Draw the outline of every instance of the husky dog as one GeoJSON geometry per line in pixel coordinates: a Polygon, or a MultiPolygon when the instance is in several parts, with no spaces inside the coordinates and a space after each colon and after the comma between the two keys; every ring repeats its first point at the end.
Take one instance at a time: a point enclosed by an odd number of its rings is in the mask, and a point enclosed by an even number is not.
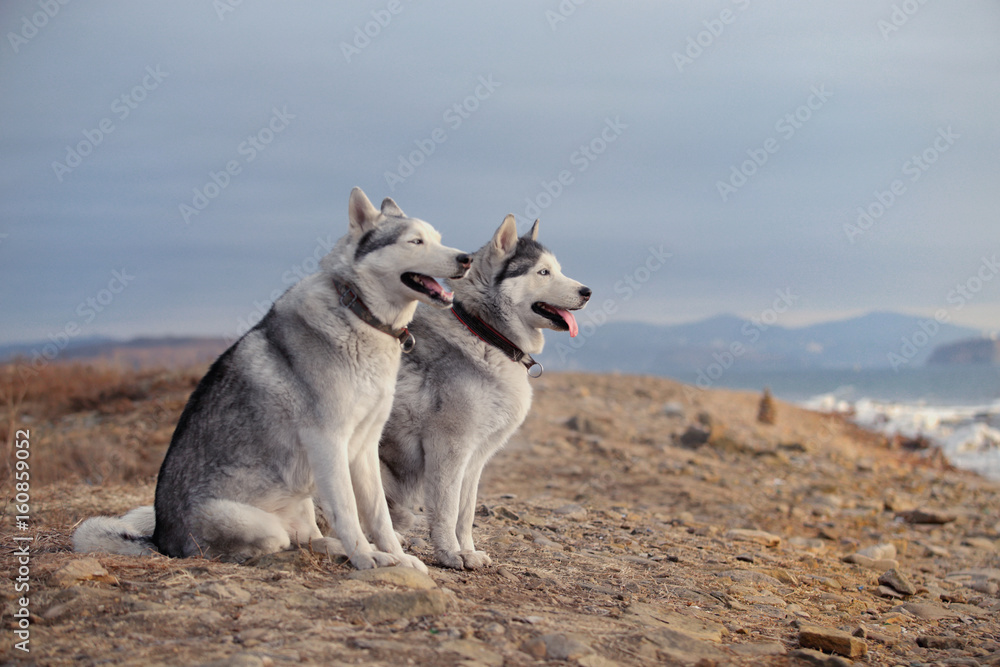
{"type": "Polygon", "coordinates": [[[413,523],[409,505],[423,502],[430,514],[430,533],[437,563],[456,569],[475,569],[491,564],[488,554],[475,548],[472,532],[478,485],[485,464],[505,443],[526,418],[533,394],[527,376],[537,377],[542,368],[529,356],[543,350],[543,327],[576,335],[579,328],[571,311],[584,307],[591,295],[591,289],[563,275],[554,255],[537,242],[538,220],[524,237],[518,238],[514,216],[508,214],[490,242],[473,255],[473,266],[465,279],[448,281],[455,294],[453,310],[446,312],[419,308],[411,327],[421,344],[402,361],[392,413],[380,440],[383,483],[396,530],[405,530],[413,523]]]}
{"type": "Polygon", "coordinates": [[[388,197],[378,211],[359,188],[352,190],[349,203],[349,231],[321,261],[319,271],[290,288],[258,324],[219,357],[196,388],[183,411],[158,476],[154,508],[139,508],[119,519],[100,517],[84,522],[73,537],[76,550],[137,554],[154,550],[173,557],[202,556],[237,562],[309,541],[315,549],[343,551],[357,569],[400,564],[426,571],[426,566],[415,557],[404,553],[392,526],[379,473],[378,438],[390,411],[402,351],[413,349],[414,338],[407,329],[419,301],[441,308],[451,307],[453,297],[430,276],[461,278],[470,268],[471,256],[440,244],[440,236],[427,222],[409,217],[388,197]],[[315,519],[314,493],[340,542],[322,536],[315,519]]]}

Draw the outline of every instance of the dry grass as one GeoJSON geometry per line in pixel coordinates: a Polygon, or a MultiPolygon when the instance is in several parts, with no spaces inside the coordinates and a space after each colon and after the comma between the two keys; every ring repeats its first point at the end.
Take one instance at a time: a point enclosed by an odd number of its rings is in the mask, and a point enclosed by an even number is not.
{"type": "Polygon", "coordinates": [[[136,481],[155,475],[181,410],[204,369],[170,370],[160,369],[135,371],[108,364],[51,364],[35,370],[17,362],[0,366],[0,432],[4,437],[4,455],[0,467],[0,482],[8,483],[12,476],[14,437],[18,431],[28,430],[30,437],[32,487],[64,480],[80,480],[95,483],[136,481]]]}

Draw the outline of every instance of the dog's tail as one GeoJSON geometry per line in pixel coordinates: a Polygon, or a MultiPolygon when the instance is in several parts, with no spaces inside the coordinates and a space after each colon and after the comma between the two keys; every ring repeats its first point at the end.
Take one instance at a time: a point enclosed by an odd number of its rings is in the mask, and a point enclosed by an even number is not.
{"type": "Polygon", "coordinates": [[[151,538],[155,527],[155,512],[153,506],[144,506],[133,510],[121,517],[112,517],[102,516],[90,518],[81,523],[73,535],[74,551],[81,553],[101,552],[123,555],[143,556],[154,554],[156,550],[151,538]]]}

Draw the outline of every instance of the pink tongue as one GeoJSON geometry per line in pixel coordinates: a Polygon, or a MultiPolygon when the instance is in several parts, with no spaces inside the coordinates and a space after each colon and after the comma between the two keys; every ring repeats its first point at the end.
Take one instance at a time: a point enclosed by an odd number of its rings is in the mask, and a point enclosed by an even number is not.
{"type": "Polygon", "coordinates": [[[422,275],[417,275],[420,281],[432,294],[436,294],[449,301],[453,297],[453,293],[444,291],[440,284],[437,281],[430,277],[422,275]]]}
{"type": "Polygon", "coordinates": [[[563,318],[568,326],[571,337],[576,337],[578,333],[578,325],[576,319],[570,311],[565,310],[554,307],[551,309],[563,318]]]}

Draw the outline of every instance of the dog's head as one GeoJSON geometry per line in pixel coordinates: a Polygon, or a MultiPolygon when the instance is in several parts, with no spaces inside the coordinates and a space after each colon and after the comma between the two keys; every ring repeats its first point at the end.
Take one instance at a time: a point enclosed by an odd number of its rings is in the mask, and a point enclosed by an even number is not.
{"type": "Polygon", "coordinates": [[[540,330],[546,328],[578,335],[578,325],[572,312],[585,306],[592,293],[590,288],[564,275],[555,256],[537,241],[539,223],[537,219],[528,233],[518,238],[514,215],[508,215],[487,244],[477,252],[467,279],[453,283],[461,299],[471,299],[484,316],[503,328],[527,351],[533,353],[540,351],[544,341],[540,330]]]}
{"type": "Polygon", "coordinates": [[[451,307],[454,293],[444,290],[434,277],[457,279],[464,277],[472,261],[471,256],[459,250],[441,245],[441,236],[428,222],[407,216],[390,197],[382,201],[381,210],[375,208],[360,188],[353,188],[349,203],[349,218],[348,251],[359,288],[367,295],[377,288],[391,302],[420,301],[441,308],[451,307]]]}

